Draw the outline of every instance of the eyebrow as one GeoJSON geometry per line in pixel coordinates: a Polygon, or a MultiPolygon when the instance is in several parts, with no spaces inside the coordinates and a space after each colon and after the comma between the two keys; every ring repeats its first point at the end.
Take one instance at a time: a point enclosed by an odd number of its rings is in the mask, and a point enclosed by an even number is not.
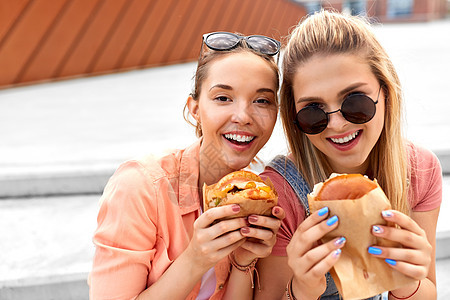
{"type": "MultiPolygon", "coordinates": [[[[217,84],[213,86],[208,90],[210,91],[214,89],[215,88],[219,88],[227,90],[233,90],[233,88],[231,86],[223,84],[217,84]]],[[[275,93],[272,89],[268,88],[261,88],[256,90],[257,93],[269,92],[270,93],[275,94],[275,93]]]]}
{"type": "MultiPolygon", "coordinates": [[[[358,82],[349,86],[342,90],[338,93],[338,97],[341,97],[351,91],[362,86],[367,85],[367,83],[363,82],[358,82]]],[[[310,97],[306,96],[307,97],[302,97],[298,99],[297,99],[296,103],[299,103],[309,101],[320,100],[323,98],[312,96],[314,97],[310,97]]]]}
{"type": "Polygon", "coordinates": [[[219,88],[229,90],[233,90],[233,88],[231,86],[223,84],[217,84],[213,86],[208,90],[210,91],[215,88],[219,88]]]}

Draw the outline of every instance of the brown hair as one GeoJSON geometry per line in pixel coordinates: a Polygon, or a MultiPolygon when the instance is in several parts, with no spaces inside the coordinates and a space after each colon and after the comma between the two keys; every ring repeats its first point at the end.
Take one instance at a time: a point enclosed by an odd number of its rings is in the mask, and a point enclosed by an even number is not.
{"type": "Polygon", "coordinates": [[[280,94],[280,113],[290,150],[295,160],[296,165],[305,178],[310,187],[317,183],[325,180],[333,172],[324,154],[313,146],[306,135],[297,128],[293,122],[296,114],[295,102],[293,95],[293,79],[300,66],[316,54],[339,54],[343,53],[357,55],[365,60],[384,91],[386,105],[384,126],[379,139],[369,155],[369,172],[376,178],[390,200],[393,208],[408,213],[407,193],[409,173],[405,146],[401,128],[402,110],[402,94],[400,82],[394,67],[387,54],[376,38],[367,20],[362,17],[348,16],[333,12],[323,10],[314,14],[298,24],[289,37],[289,41],[283,57],[283,79],[280,94]]]}
{"type": "MultiPolygon", "coordinates": [[[[262,58],[267,61],[267,62],[274,72],[276,76],[275,81],[276,91],[278,91],[280,79],[279,78],[279,70],[277,64],[272,56],[265,55],[254,50],[248,47],[246,43],[242,41],[240,41],[238,46],[230,50],[224,51],[215,51],[208,48],[202,45],[202,50],[198,62],[196,72],[194,76],[194,85],[193,90],[190,95],[194,100],[198,101],[201,92],[202,84],[208,75],[209,67],[215,60],[226,55],[231,55],[235,53],[240,53],[247,52],[252,53],[262,58]]],[[[183,114],[184,118],[187,122],[195,127],[196,136],[201,138],[202,134],[201,124],[196,123],[194,124],[189,118],[189,111],[187,108],[187,103],[186,103],[183,110],[183,114]]],[[[278,97],[276,97],[277,105],[278,103],[278,97]]]]}

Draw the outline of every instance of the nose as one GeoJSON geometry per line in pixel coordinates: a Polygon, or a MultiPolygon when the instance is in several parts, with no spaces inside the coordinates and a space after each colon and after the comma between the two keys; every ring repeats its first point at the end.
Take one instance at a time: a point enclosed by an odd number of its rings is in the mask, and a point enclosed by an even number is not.
{"type": "Polygon", "coordinates": [[[339,109],[330,113],[328,113],[328,123],[327,128],[331,128],[337,131],[341,130],[348,122],[344,117],[339,109]]]}
{"type": "Polygon", "coordinates": [[[234,110],[233,112],[231,121],[238,124],[248,124],[252,123],[253,118],[252,117],[252,113],[249,104],[245,103],[243,103],[244,101],[240,102],[242,103],[236,103],[238,104],[234,106],[234,110]]]}

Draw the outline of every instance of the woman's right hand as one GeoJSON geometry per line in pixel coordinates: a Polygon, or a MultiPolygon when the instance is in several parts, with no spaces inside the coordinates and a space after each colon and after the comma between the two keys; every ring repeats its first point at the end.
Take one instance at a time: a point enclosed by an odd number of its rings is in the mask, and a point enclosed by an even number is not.
{"type": "Polygon", "coordinates": [[[208,209],[194,223],[194,229],[192,238],[185,252],[194,265],[202,268],[204,273],[218,262],[240,246],[245,242],[245,238],[241,233],[239,229],[248,226],[246,222],[245,218],[237,218],[225,220],[214,223],[214,221],[236,214],[240,211],[240,206],[236,204],[208,209]]]}
{"type": "Polygon", "coordinates": [[[337,215],[327,219],[328,215],[328,208],[325,207],[306,218],[297,229],[287,247],[288,263],[293,272],[292,287],[292,292],[297,299],[316,299],[326,290],[326,280],[325,275],[334,265],[338,260],[340,256],[340,252],[345,243],[345,237],[336,238],[322,245],[319,241],[325,234],[335,229],[338,225],[338,220],[337,215]]]}

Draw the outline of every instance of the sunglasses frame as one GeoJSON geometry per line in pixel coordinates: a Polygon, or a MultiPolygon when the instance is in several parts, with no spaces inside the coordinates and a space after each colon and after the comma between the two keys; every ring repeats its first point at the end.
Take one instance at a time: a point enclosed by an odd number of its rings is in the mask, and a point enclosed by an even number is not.
{"type": "Polygon", "coordinates": [[[210,32],[212,33],[207,33],[203,35],[203,41],[202,45],[204,44],[209,48],[215,51],[227,51],[231,50],[235,48],[239,45],[242,40],[246,40],[245,41],[249,48],[260,53],[265,55],[272,56],[276,55],[280,53],[281,46],[281,42],[272,38],[266,36],[260,35],[241,36],[230,32],[210,32]],[[207,42],[207,39],[211,36],[217,34],[223,34],[231,36],[237,38],[237,42],[234,45],[224,49],[215,47],[211,45],[207,42]],[[252,38],[261,38],[265,40],[268,40],[276,44],[277,49],[275,52],[271,53],[265,53],[253,47],[249,41],[252,38]]]}
{"type": "Polygon", "coordinates": [[[313,135],[318,134],[322,132],[327,128],[329,121],[329,115],[334,113],[341,112],[341,113],[345,120],[351,123],[356,124],[364,124],[372,120],[376,113],[376,104],[378,104],[379,100],[380,90],[381,92],[382,85],[380,85],[378,92],[376,101],[375,101],[370,97],[367,95],[363,93],[357,93],[346,96],[343,101],[340,108],[334,111],[328,112],[327,112],[320,108],[316,108],[321,111],[325,114],[326,118],[326,126],[324,126],[324,128],[317,132],[313,132],[311,133],[306,131],[302,129],[298,120],[298,116],[300,112],[308,107],[303,108],[297,112],[294,122],[299,129],[303,132],[307,134],[313,135]],[[348,119],[346,116],[345,112],[342,112],[342,106],[344,105],[345,101],[354,96],[361,96],[366,98],[370,100],[374,105],[374,111],[372,116],[368,119],[362,122],[354,122],[348,119]]]}

